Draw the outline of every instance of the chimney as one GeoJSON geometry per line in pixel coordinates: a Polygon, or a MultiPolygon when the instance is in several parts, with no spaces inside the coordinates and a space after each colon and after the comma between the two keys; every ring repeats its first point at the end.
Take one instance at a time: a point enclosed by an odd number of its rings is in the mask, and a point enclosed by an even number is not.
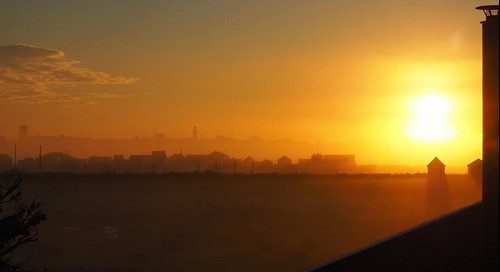
{"type": "Polygon", "coordinates": [[[483,184],[482,190],[484,243],[483,254],[484,271],[499,271],[499,220],[498,216],[499,212],[499,110],[499,28],[498,5],[490,5],[486,6],[480,6],[475,9],[483,11],[486,17],[485,21],[481,21],[482,27],[482,68],[483,77],[482,81],[483,109],[483,184]]]}

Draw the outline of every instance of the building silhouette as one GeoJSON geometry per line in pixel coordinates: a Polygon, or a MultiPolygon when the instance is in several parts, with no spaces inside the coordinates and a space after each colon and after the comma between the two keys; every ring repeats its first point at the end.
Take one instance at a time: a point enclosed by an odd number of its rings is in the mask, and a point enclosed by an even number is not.
{"type": "Polygon", "coordinates": [[[3,172],[12,169],[14,165],[13,162],[12,158],[9,155],[5,154],[0,154],[0,172],[3,172]]]}
{"type": "Polygon", "coordinates": [[[480,183],[482,182],[482,175],[483,167],[483,163],[481,159],[477,159],[467,165],[468,173],[468,175],[474,179],[476,181],[480,183]]]}
{"type": "Polygon", "coordinates": [[[440,177],[445,176],[445,164],[442,162],[436,157],[427,165],[428,173],[428,175],[432,177],[440,177]]]}
{"type": "Polygon", "coordinates": [[[198,162],[194,164],[196,165],[190,165],[186,163],[186,160],[184,155],[180,153],[176,154],[174,154],[166,159],[166,171],[171,172],[181,172],[196,171],[200,171],[198,162]]]}
{"type": "Polygon", "coordinates": [[[356,161],[354,155],[325,155],[316,153],[312,155],[310,159],[298,159],[297,172],[318,173],[325,173],[329,174],[344,173],[353,173],[357,171],[356,161]]]}
{"type": "Polygon", "coordinates": [[[451,195],[450,195],[447,177],[445,171],[445,164],[436,157],[427,165],[428,172],[427,179],[427,199],[426,203],[428,212],[433,212],[438,211],[440,214],[448,211],[451,205],[451,195]]]}
{"type": "Polygon", "coordinates": [[[250,156],[249,156],[242,160],[241,172],[250,173],[255,173],[255,164],[258,162],[250,156]]]}
{"type": "Polygon", "coordinates": [[[255,167],[255,171],[261,173],[268,173],[275,172],[274,167],[274,165],[272,161],[268,159],[266,159],[256,163],[255,167]]]}
{"type": "Polygon", "coordinates": [[[119,154],[118,155],[114,155],[112,161],[112,172],[117,173],[123,173],[127,170],[128,164],[128,162],[123,155],[119,154]]]}
{"type": "Polygon", "coordinates": [[[42,165],[43,172],[52,172],[75,173],[82,173],[84,169],[87,164],[87,160],[75,158],[61,152],[51,152],[43,155],[34,162],[38,165],[42,165]]]}
{"type": "Polygon", "coordinates": [[[26,125],[20,125],[19,128],[19,140],[26,140],[28,137],[28,126],[26,125]]]}
{"type": "Polygon", "coordinates": [[[224,153],[216,151],[206,154],[174,154],[168,157],[166,151],[156,150],[149,154],[133,154],[126,158],[122,155],[105,156],[99,155],[92,155],[84,159],[73,157],[67,152],[50,152],[42,156],[40,144],[38,157],[23,156],[17,164],[5,153],[0,169],[5,171],[15,168],[27,173],[44,172],[99,173],[152,173],[208,171],[222,173],[299,173],[322,174],[336,174],[357,173],[358,170],[354,160],[354,155],[329,155],[313,154],[310,159],[299,159],[299,163],[294,164],[291,158],[285,155],[274,161],[267,159],[258,161],[249,156],[244,159],[230,157],[224,153]]]}
{"type": "Polygon", "coordinates": [[[126,172],[139,173],[146,173],[159,172],[164,171],[167,158],[165,151],[153,151],[151,155],[131,155],[128,162],[126,172]]]}
{"type": "Polygon", "coordinates": [[[282,167],[291,165],[292,164],[292,160],[287,156],[285,155],[281,157],[277,160],[277,162],[278,166],[282,167]]]}
{"type": "Polygon", "coordinates": [[[195,127],[194,125],[192,133],[192,137],[194,140],[198,139],[198,133],[196,125],[195,127]]]}
{"type": "Polygon", "coordinates": [[[285,155],[277,159],[277,163],[276,168],[277,166],[277,172],[284,173],[290,172],[294,172],[297,170],[292,163],[292,159],[291,159],[287,156],[285,155]]]}
{"type": "Polygon", "coordinates": [[[37,162],[34,158],[30,157],[28,157],[21,160],[18,160],[17,165],[17,167],[20,171],[29,173],[32,172],[36,172],[38,169],[36,162],[37,162]]]}
{"type": "Polygon", "coordinates": [[[104,173],[111,172],[112,166],[112,162],[113,160],[111,156],[90,156],[88,160],[87,167],[86,171],[90,173],[104,173]]]}

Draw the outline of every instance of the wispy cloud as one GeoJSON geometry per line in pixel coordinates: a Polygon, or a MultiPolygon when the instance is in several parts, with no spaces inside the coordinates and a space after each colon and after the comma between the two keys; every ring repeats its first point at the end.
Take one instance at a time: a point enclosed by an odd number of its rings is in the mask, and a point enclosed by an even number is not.
{"type": "Polygon", "coordinates": [[[36,103],[72,101],[79,102],[87,102],[102,98],[112,98],[122,95],[99,92],[77,93],[59,92],[52,90],[56,87],[67,87],[66,90],[76,86],[85,85],[129,85],[137,82],[138,78],[114,76],[104,72],[92,71],[86,68],[80,67],[78,61],[66,58],[62,51],[21,44],[0,46],[0,103],[36,103]]]}

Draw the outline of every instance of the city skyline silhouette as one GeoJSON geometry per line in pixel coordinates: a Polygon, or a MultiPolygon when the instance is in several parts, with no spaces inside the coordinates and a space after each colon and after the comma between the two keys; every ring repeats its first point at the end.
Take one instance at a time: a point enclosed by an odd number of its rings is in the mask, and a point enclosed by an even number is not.
{"type": "Polygon", "coordinates": [[[332,142],[334,147],[324,147],[323,153],[353,153],[368,164],[380,161],[388,165],[405,159],[405,164],[420,164],[432,156],[441,156],[452,165],[466,165],[471,159],[481,157],[480,32],[471,22],[480,20],[481,14],[470,13],[470,8],[480,5],[480,1],[466,2],[418,3],[385,1],[364,3],[320,2],[308,3],[280,1],[273,3],[234,2],[226,1],[215,4],[167,2],[113,4],[109,2],[49,4],[4,3],[1,16],[6,20],[0,42],[0,69],[2,76],[0,87],[0,137],[16,139],[19,125],[29,125],[31,135],[63,135],[101,139],[125,139],[150,137],[155,130],[173,138],[190,137],[193,126],[198,126],[200,138],[213,138],[223,134],[226,138],[244,139],[255,136],[265,139],[287,139],[314,143],[318,141],[332,142]]]}
{"type": "Polygon", "coordinates": [[[498,2],[488,6],[482,1],[381,0],[358,2],[338,0],[217,1],[61,1],[25,2],[0,0],[0,209],[0,271],[242,271],[487,271],[498,271],[498,2]]]}

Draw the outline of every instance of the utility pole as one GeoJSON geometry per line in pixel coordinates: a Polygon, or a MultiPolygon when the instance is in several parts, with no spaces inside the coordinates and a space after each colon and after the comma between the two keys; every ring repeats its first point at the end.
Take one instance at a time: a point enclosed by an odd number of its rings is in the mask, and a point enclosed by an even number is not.
{"type": "Polygon", "coordinates": [[[41,174],[42,170],[42,147],[40,144],[39,149],[39,171],[41,174]]]}

